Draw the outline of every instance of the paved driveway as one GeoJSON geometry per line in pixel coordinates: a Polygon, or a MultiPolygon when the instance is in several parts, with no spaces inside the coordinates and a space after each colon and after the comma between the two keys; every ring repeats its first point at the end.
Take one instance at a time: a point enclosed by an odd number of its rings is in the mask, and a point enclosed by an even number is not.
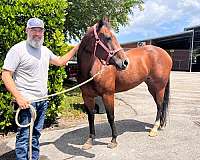
{"type": "MultiPolygon", "coordinates": [[[[171,102],[169,108],[169,115],[167,128],[164,131],[160,131],[158,136],[153,138],[148,136],[148,130],[152,125],[155,119],[156,111],[156,107],[151,96],[147,91],[145,84],[143,84],[129,91],[117,94],[115,102],[116,106],[115,110],[116,124],[119,136],[118,137],[118,147],[113,149],[108,149],[106,146],[111,139],[111,131],[104,114],[98,115],[102,120],[101,123],[96,124],[96,132],[97,136],[95,144],[92,149],[85,151],[81,149],[81,147],[88,135],[88,125],[84,124],[74,127],[60,130],[48,131],[44,131],[41,138],[41,159],[52,160],[65,160],[69,159],[76,160],[88,159],[103,160],[145,160],[149,159],[156,160],[200,160],[200,73],[176,72],[172,72],[171,79],[171,102]]],[[[13,160],[14,144],[15,139],[14,136],[5,140],[0,146],[1,148],[0,160],[13,160]]]]}

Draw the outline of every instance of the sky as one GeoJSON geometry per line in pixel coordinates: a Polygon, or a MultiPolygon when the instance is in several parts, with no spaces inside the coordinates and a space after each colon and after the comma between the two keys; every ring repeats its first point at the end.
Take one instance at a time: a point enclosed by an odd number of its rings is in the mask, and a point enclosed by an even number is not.
{"type": "Polygon", "coordinates": [[[183,32],[185,28],[193,26],[200,25],[200,0],[148,0],[144,0],[144,6],[143,4],[144,10],[140,12],[138,8],[134,8],[134,15],[129,15],[129,24],[125,27],[120,27],[120,31],[115,34],[118,40],[121,44],[131,42],[160,37],[179,33],[183,32]]]}

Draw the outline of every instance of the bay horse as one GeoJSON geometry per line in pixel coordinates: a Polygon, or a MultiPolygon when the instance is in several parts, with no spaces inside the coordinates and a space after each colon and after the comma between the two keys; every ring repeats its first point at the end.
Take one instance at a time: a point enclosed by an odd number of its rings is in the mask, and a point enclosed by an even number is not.
{"type": "Polygon", "coordinates": [[[147,83],[148,90],[152,96],[157,106],[157,113],[154,125],[149,134],[151,136],[156,136],[159,128],[165,127],[167,114],[170,86],[170,73],[172,66],[172,59],[166,51],[158,47],[152,45],[148,45],[130,50],[124,52],[117,40],[115,36],[111,31],[108,20],[104,20],[102,19],[96,24],[88,29],[88,30],[82,39],[80,44],[77,56],[79,70],[77,79],[79,83],[83,82],[93,76],[100,71],[100,74],[96,75],[92,81],[82,86],[81,87],[82,95],[88,116],[89,128],[90,132],[89,137],[82,148],[84,149],[88,149],[92,147],[95,136],[94,116],[95,112],[95,96],[101,96],[104,103],[108,119],[112,132],[112,141],[106,146],[109,148],[113,148],[117,146],[117,133],[114,118],[114,93],[128,90],[137,86],[143,82],[147,83]]]}

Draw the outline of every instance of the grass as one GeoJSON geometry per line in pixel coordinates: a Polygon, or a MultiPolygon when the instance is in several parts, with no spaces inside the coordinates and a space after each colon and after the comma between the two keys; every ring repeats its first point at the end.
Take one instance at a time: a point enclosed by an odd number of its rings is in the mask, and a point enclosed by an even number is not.
{"type": "MultiPolygon", "coordinates": [[[[85,112],[84,114],[83,101],[80,89],[78,88],[74,90],[66,93],[65,92],[64,99],[61,104],[61,107],[59,108],[61,115],[58,117],[65,119],[82,119],[86,117],[86,116],[85,112]]],[[[77,85],[75,84],[65,83],[65,89],[67,89],[71,87],[77,85]]]]}

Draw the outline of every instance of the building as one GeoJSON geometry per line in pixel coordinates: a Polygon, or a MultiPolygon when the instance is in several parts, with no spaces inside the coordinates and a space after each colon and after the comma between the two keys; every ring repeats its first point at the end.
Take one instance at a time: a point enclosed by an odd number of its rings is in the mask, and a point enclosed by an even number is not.
{"type": "Polygon", "coordinates": [[[183,32],[176,34],[150,39],[122,44],[120,45],[125,49],[123,50],[128,50],[132,48],[138,47],[144,45],[151,44],[157,46],[158,46],[164,49],[169,53],[173,60],[173,66],[172,70],[179,71],[200,71],[200,24],[199,26],[189,27],[190,28],[185,28],[183,32]]]}

